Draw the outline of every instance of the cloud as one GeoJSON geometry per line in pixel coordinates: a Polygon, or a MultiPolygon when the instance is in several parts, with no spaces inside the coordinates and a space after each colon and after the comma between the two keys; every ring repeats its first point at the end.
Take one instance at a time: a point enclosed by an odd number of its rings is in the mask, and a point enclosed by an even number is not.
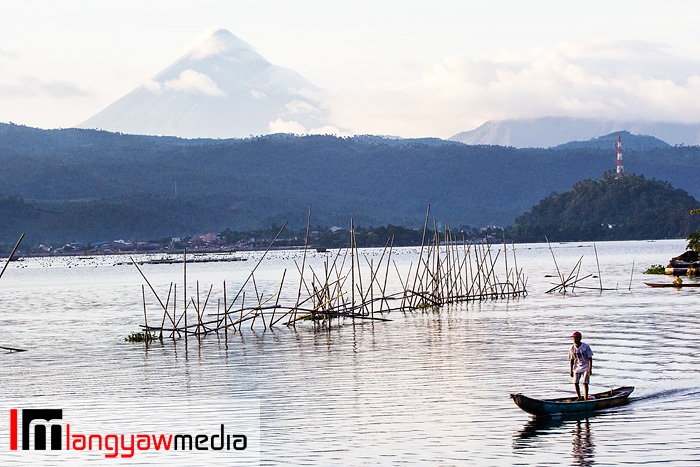
{"type": "Polygon", "coordinates": [[[327,125],[307,130],[302,124],[296,121],[291,121],[280,119],[268,123],[269,133],[284,133],[301,135],[302,134],[318,134],[325,135],[350,136],[353,134],[331,125],[327,125]]]}
{"type": "Polygon", "coordinates": [[[303,134],[307,132],[304,126],[298,122],[294,121],[286,121],[281,119],[277,119],[277,120],[269,122],[268,126],[270,133],[280,133],[303,134]]]}
{"type": "Polygon", "coordinates": [[[197,60],[201,60],[211,56],[220,54],[227,49],[227,43],[231,37],[235,37],[225,29],[219,26],[214,26],[206,30],[196,38],[187,48],[183,53],[189,53],[192,59],[197,60]]]}
{"type": "Polygon", "coordinates": [[[180,73],[178,78],[166,81],[162,83],[152,80],[146,83],[145,87],[151,91],[158,94],[167,91],[171,91],[202,94],[212,96],[219,96],[225,94],[208,75],[195,71],[191,69],[187,69],[180,73]]]}
{"type": "Polygon", "coordinates": [[[445,137],[473,128],[487,120],[549,116],[600,117],[619,119],[695,122],[700,121],[700,61],[676,56],[666,45],[640,41],[596,41],[585,43],[560,43],[556,47],[535,49],[526,54],[505,53],[491,60],[477,61],[465,56],[449,57],[435,64],[417,80],[368,86],[361,91],[336,95],[331,105],[335,112],[334,119],[358,132],[380,132],[405,136],[439,135],[445,137]]]}
{"type": "Polygon", "coordinates": [[[310,134],[333,135],[341,137],[348,136],[352,136],[352,133],[340,129],[334,126],[330,125],[310,129],[308,132],[310,134]]]}
{"type": "Polygon", "coordinates": [[[2,49],[0,49],[0,59],[15,59],[19,56],[14,52],[2,49]]]}
{"type": "Polygon", "coordinates": [[[293,115],[297,114],[302,115],[316,113],[318,110],[316,106],[310,102],[295,99],[285,104],[285,113],[289,115],[293,115]]]}
{"type": "Polygon", "coordinates": [[[8,83],[4,83],[0,82],[0,96],[11,97],[48,97],[61,99],[79,97],[87,97],[93,94],[85,90],[75,83],[57,80],[48,81],[33,77],[24,77],[14,82],[8,83]]]}

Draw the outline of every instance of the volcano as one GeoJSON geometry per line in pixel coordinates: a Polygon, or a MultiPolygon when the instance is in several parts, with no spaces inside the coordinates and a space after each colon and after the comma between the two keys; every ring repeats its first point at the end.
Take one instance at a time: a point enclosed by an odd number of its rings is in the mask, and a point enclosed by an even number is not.
{"type": "Polygon", "coordinates": [[[255,51],[253,47],[225,29],[215,29],[208,33],[188,52],[149,81],[130,92],[78,126],[132,134],[176,136],[186,138],[236,138],[273,133],[299,133],[316,132],[329,128],[328,112],[322,104],[324,92],[295,71],[273,65],[255,51]]]}

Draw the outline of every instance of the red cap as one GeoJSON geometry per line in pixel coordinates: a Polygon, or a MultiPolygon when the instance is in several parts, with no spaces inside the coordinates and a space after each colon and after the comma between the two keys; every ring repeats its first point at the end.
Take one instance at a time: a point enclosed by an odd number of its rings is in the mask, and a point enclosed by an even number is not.
{"type": "Polygon", "coordinates": [[[575,331],[572,336],[573,337],[581,337],[582,335],[579,331],[575,331]]]}

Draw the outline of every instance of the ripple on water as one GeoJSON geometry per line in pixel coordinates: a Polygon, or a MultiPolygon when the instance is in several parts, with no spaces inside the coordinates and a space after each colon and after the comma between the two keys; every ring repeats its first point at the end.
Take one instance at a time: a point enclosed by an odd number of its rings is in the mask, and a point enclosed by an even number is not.
{"type": "MultiPolygon", "coordinates": [[[[258,330],[196,339],[158,342],[149,345],[125,343],[122,338],[138,329],[142,319],[141,278],[135,270],[107,263],[88,266],[33,263],[21,269],[9,269],[0,283],[4,342],[31,350],[4,356],[2,391],[32,403],[53,394],[73,400],[87,394],[101,396],[85,407],[104,417],[108,413],[101,401],[118,398],[130,412],[141,413],[150,405],[176,396],[192,400],[214,400],[207,409],[191,406],[212,416],[232,399],[259,399],[263,465],[608,465],[670,462],[679,465],[700,464],[700,364],[696,345],[700,316],[695,310],[699,291],[645,288],[643,275],[635,271],[631,292],[627,287],[633,258],[637,268],[663,262],[683,249],[683,242],[614,242],[597,245],[604,285],[619,290],[602,292],[584,289],[568,294],[545,294],[552,279],[543,278],[554,270],[549,249],[538,246],[518,252],[518,264],[528,275],[529,296],[523,299],[472,303],[442,309],[390,314],[391,322],[346,322],[327,331],[315,332],[306,324],[294,328],[278,327],[274,332],[258,330]],[[637,387],[629,405],[601,414],[577,419],[535,420],[515,406],[508,395],[517,391],[544,398],[572,393],[567,356],[573,330],[580,330],[595,352],[592,391],[628,384],[637,387]]],[[[195,280],[218,287],[225,279],[230,292],[247,277],[256,255],[247,263],[203,263],[188,268],[188,295],[195,296],[195,280]]],[[[282,272],[299,252],[279,252],[261,264],[258,285],[265,294],[278,287],[282,272]]],[[[553,245],[560,269],[571,269],[583,253],[582,269],[589,273],[597,269],[591,245],[553,245]]],[[[180,267],[151,265],[146,272],[158,290],[167,292],[170,282],[182,280],[180,267]]],[[[396,266],[405,272],[415,257],[397,251],[396,266]]],[[[321,256],[307,259],[312,267],[322,267],[321,256]]],[[[296,284],[285,295],[295,297],[296,284]]]]}

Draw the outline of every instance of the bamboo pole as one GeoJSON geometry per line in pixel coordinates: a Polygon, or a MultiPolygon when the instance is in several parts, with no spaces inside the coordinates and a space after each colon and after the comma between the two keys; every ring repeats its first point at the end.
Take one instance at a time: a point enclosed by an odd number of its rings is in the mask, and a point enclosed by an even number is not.
{"type": "Polygon", "coordinates": [[[296,318],[295,317],[295,321],[301,320],[310,315],[313,316],[313,315],[316,311],[327,303],[335,299],[334,297],[326,302],[322,303],[317,306],[310,312],[296,318]]]}
{"type": "Polygon", "coordinates": [[[600,291],[602,292],[603,288],[602,284],[602,280],[598,258],[597,251],[595,243],[594,244],[594,251],[596,259],[597,268],[600,287],[600,291]]]}
{"type": "Polygon", "coordinates": [[[267,302],[274,298],[274,294],[263,302],[259,302],[258,305],[248,309],[246,313],[242,313],[247,310],[242,307],[240,313],[240,318],[233,324],[239,324],[239,332],[241,328],[241,323],[249,319],[255,319],[262,310],[262,305],[267,302]],[[249,317],[253,313],[255,314],[249,317]]]}
{"type": "MultiPolygon", "coordinates": [[[[275,303],[275,307],[277,307],[279,302],[279,300],[284,282],[286,274],[287,269],[285,267],[283,274],[279,289],[277,294],[277,298],[275,303]]],[[[274,317],[276,309],[275,311],[274,309],[271,318],[269,326],[271,330],[274,323],[274,317]]]]}
{"type": "Polygon", "coordinates": [[[547,243],[553,258],[555,266],[561,282],[564,293],[566,292],[565,288],[564,279],[559,269],[552,249],[548,239],[547,236],[545,236],[547,243]]]}
{"type": "MultiPolygon", "coordinates": [[[[224,309],[225,309],[227,302],[227,291],[226,282],[224,279],[223,284],[223,297],[224,309]]],[[[224,330],[227,331],[228,314],[227,314],[225,310],[224,311],[223,316],[224,326],[224,330]]],[[[217,327],[221,325],[220,321],[217,325],[217,327]]]]}
{"type": "MultiPolygon", "coordinates": [[[[142,283],[143,308],[144,314],[144,323],[146,328],[148,328],[147,317],[146,306],[145,291],[145,287],[142,283]]],[[[148,331],[145,332],[148,334],[148,331]]]]}
{"type": "MultiPolygon", "coordinates": [[[[384,286],[383,288],[382,295],[385,295],[388,278],[389,270],[391,259],[391,255],[393,250],[393,246],[395,237],[395,234],[392,234],[388,257],[387,260],[387,264],[385,274],[384,286]]],[[[389,303],[388,303],[385,298],[383,302],[380,301],[380,313],[383,309],[383,303],[387,303],[386,304],[389,309],[390,307],[389,303]]]]}
{"type": "MultiPolygon", "coordinates": [[[[286,227],[287,223],[285,223],[277,234],[272,241],[261,257],[256,265],[251,272],[248,277],[239,290],[237,294],[234,298],[230,306],[225,310],[228,312],[242,292],[244,288],[247,284],[250,279],[253,275],[255,271],[259,266],[279,236],[286,227]]],[[[225,307],[229,306],[225,304],[225,307]]]]}
{"type": "Polygon", "coordinates": [[[311,206],[310,204],[309,208],[307,220],[307,226],[305,240],[303,257],[302,264],[301,273],[300,271],[301,276],[298,290],[297,301],[295,305],[295,309],[298,305],[298,302],[301,294],[301,290],[302,282],[304,279],[304,271],[307,252],[310,227],[311,206]]]}
{"type": "MultiPolygon", "coordinates": [[[[576,270],[576,274],[574,283],[572,287],[572,292],[576,291],[575,290],[575,286],[576,282],[577,282],[581,267],[581,261],[583,257],[583,255],[579,260],[577,264],[578,265],[573,268],[576,270]]],[[[571,276],[570,274],[569,278],[571,276]]]]}
{"type": "Polygon", "coordinates": [[[0,278],[1,278],[12,259],[21,242],[24,237],[25,233],[22,233],[15,245],[8,258],[6,261],[2,271],[0,271],[0,278]]]}
{"type": "Polygon", "coordinates": [[[517,264],[517,258],[514,245],[514,244],[513,240],[511,243],[513,252],[514,264],[516,276],[515,278],[516,284],[516,288],[517,290],[517,285],[519,282],[519,272],[517,264]]]}
{"type": "MultiPolygon", "coordinates": [[[[199,325],[202,325],[206,334],[208,331],[205,326],[203,326],[202,324],[201,317],[203,316],[209,301],[213,287],[213,283],[211,285],[203,306],[198,312],[200,314],[200,318],[199,325]]],[[[198,291],[198,303],[199,301],[199,289],[198,291]]]]}
{"type": "MultiPolygon", "coordinates": [[[[241,322],[243,318],[243,313],[245,301],[245,290],[242,295],[242,300],[240,314],[240,318],[238,322],[239,326],[239,330],[238,328],[239,334],[242,330],[242,326],[241,322]]],[[[236,322],[234,322],[233,324],[235,327],[236,322]]]]}
{"type": "MultiPolygon", "coordinates": [[[[354,229],[353,228],[353,232],[355,251],[355,258],[357,265],[357,270],[359,287],[360,295],[363,295],[362,290],[363,292],[362,278],[361,267],[359,255],[359,249],[357,245],[356,236],[354,229]]],[[[362,302],[360,305],[360,311],[364,314],[365,305],[364,296],[362,302]]]]}
{"type": "Polygon", "coordinates": [[[158,301],[164,311],[167,309],[153,287],[137,264],[133,259],[131,256],[130,259],[132,263],[137,269],[141,275],[143,279],[144,279],[158,301]]]}
{"type": "Polygon", "coordinates": [[[508,269],[507,252],[507,246],[506,242],[505,231],[503,231],[503,241],[504,255],[505,269],[505,273],[506,281],[508,281],[509,273],[508,269]]]}
{"type": "Polygon", "coordinates": [[[186,266],[187,262],[186,251],[186,247],[183,250],[183,279],[184,283],[183,288],[183,298],[184,304],[183,313],[184,317],[185,337],[187,343],[188,330],[187,317],[187,310],[188,306],[187,299],[187,281],[186,266]]]}
{"type": "Polygon", "coordinates": [[[634,259],[633,262],[631,271],[630,280],[630,281],[629,285],[628,290],[631,291],[632,279],[633,279],[634,267],[634,259]]]}
{"type": "MultiPolygon", "coordinates": [[[[416,273],[413,284],[412,289],[416,291],[416,285],[423,253],[428,222],[430,209],[430,204],[428,204],[422,237],[421,246],[419,257],[416,270],[416,273]]],[[[410,306],[414,308],[414,305],[411,301],[410,306]]]]}
{"type": "MultiPolygon", "coordinates": [[[[174,319],[170,317],[169,313],[168,314],[167,308],[169,307],[169,303],[172,290],[173,286],[173,284],[171,281],[170,286],[170,287],[166,301],[165,308],[161,324],[161,329],[164,327],[164,324],[166,316],[171,319],[171,323],[173,324],[173,328],[175,326],[174,319]]],[[[161,339],[162,337],[162,332],[161,330],[160,336],[161,339]]]]}
{"type": "MultiPolygon", "coordinates": [[[[174,319],[177,315],[176,311],[177,299],[176,295],[177,289],[177,284],[174,284],[173,305],[173,317],[174,319]]],[[[172,332],[171,336],[174,340],[174,332],[172,332]]],[[[178,331],[178,335],[180,338],[181,334],[179,331],[178,331]]],[[[172,328],[176,328],[175,324],[172,328]]],[[[179,319],[178,322],[179,324],[179,319]]]]}
{"type": "MultiPolygon", "coordinates": [[[[197,313],[197,319],[196,334],[198,335],[200,332],[201,315],[200,312],[200,295],[199,284],[199,280],[196,281],[196,286],[197,300],[195,309],[197,313]]],[[[193,301],[193,306],[194,304],[194,299],[193,301]]]]}
{"type": "Polygon", "coordinates": [[[355,306],[355,293],[354,295],[355,287],[354,259],[354,250],[355,252],[354,245],[355,238],[354,231],[354,221],[351,217],[350,241],[351,259],[351,310],[355,311],[354,310],[355,306]]]}

